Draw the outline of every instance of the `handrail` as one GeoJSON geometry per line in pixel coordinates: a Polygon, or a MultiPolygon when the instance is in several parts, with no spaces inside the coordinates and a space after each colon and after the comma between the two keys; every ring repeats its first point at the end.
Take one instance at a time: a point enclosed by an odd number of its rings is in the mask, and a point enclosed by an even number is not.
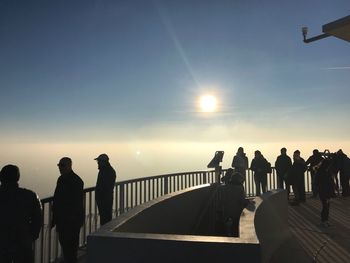
{"type": "MultiPolygon", "coordinates": [[[[113,217],[116,217],[136,206],[172,192],[182,190],[190,187],[209,183],[210,184],[215,182],[215,170],[203,171],[196,171],[152,176],[120,181],[115,183],[113,210],[113,217]]],[[[48,197],[41,200],[43,205],[43,224],[40,235],[34,246],[35,258],[35,263],[43,263],[55,261],[61,255],[61,250],[56,232],[49,225],[52,213],[52,205],[53,197],[48,197]]],[[[84,189],[85,221],[80,234],[80,246],[84,246],[88,235],[98,229],[99,225],[99,218],[97,206],[95,202],[95,187],[89,187],[84,189]]],[[[247,170],[244,186],[247,196],[251,197],[255,195],[255,186],[252,170],[247,170]]],[[[275,170],[274,167],[272,173],[268,175],[267,190],[269,190],[277,188],[277,183],[275,170]]],[[[311,191],[311,185],[310,173],[307,172],[305,182],[307,192],[311,191]]],[[[221,173],[221,178],[226,171],[224,168],[221,173]]]]}

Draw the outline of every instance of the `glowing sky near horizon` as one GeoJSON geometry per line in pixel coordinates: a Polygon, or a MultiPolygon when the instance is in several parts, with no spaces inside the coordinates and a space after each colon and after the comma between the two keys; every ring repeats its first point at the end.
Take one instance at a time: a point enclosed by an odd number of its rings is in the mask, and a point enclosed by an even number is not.
{"type": "Polygon", "coordinates": [[[335,150],[342,147],[350,155],[350,141],[348,115],[350,111],[350,43],[332,37],[308,44],[302,43],[301,26],[308,26],[310,36],[321,33],[322,25],[348,15],[350,4],[348,0],[277,1],[189,0],[151,0],[47,1],[1,0],[0,5],[0,167],[10,162],[22,165],[24,175],[56,179],[58,157],[72,154],[76,168],[85,174],[88,186],[95,182],[95,162],[84,165],[97,154],[108,151],[118,168],[120,178],[148,176],[154,173],[176,172],[185,169],[204,169],[215,150],[225,149],[228,153],[226,165],[230,164],[233,154],[239,146],[245,147],[250,157],[257,148],[272,160],[278,154],[280,148],[287,145],[290,153],[297,148],[304,150],[303,156],[308,157],[314,147],[335,150]],[[198,108],[198,98],[209,93],[217,100],[216,110],[205,113],[198,108]]]}

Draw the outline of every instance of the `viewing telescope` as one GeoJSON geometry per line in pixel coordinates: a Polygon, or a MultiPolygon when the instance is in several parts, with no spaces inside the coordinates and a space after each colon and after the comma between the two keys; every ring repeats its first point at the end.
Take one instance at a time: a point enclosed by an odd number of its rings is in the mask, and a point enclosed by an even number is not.
{"type": "Polygon", "coordinates": [[[207,166],[207,168],[215,168],[215,179],[218,184],[220,181],[220,177],[222,169],[222,166],[221,168],[220,164],[222,161],[224,155],[224,151],[216,151],[214,156],[212,160],[211,160],[207,166]]]}

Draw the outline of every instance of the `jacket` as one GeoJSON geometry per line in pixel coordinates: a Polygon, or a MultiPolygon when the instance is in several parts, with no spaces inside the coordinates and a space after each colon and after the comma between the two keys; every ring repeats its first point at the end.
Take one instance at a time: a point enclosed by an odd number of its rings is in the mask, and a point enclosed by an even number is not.
{"type": "Polygon", "coordinates": [[[62,225],[69,224],[77,226],[82,226],[84,222],[85,215],[84,208],[84,195],[83,190],[84,184],[80,177],[72,171],[71,172],[60,176],[57,181],[57,183],[53,198],[53,225],[62,225]]]}
{"type": "Polygon", "coordinates": [[[287,155],[283,155],[283,154],[278,156],[276,161],[275,164],[275,168],[278,175],[285,175],[290,169],[292,165],[292,163],[291,158],[287,155]]]}
{"type": "Polygon", "coordinates": [[[113,192],[115,185],[116,177],[116,173],[112,166],[110,164],[106,164],[108,165],[101,167],[98,173],[97,181],[95,191],[96,196],[96,200],[103,200],[108,199],[108,200],[112,199],[113,201],[113,192]]]}
{"type": "Polygon", "coordinates": [[[18,187],[17,183],[10,185],[0,185],[0,209],[1,213],[0,220],[0,250],[14,242],[18,245],[32,242],[38,238],[43,221],[42,220],[42,205],[37,195],[33,191],[18,187]]]}

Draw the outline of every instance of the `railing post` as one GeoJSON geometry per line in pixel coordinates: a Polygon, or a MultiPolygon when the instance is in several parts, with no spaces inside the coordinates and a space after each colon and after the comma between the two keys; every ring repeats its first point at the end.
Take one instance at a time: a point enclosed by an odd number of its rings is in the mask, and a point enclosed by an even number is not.
{"type": "Polygon", "coordinates": [[[51,225],[52,219],[52,209],[53,203],[51,202],[53,201],[49,202],[49,206],[48,221],[48,225],[47,223],[48,229],[48,257],[47,261],[50,262],[51,262],[51,243],[52,239],[51,241],[52,233],[51,225]]]}
{"type": "Polygon", "coordinates": [[[120,184],[120,195],[119,199],[120,203],[119,208],[120,206],[120,214],[124,213],[125,212],[124,197],[124,188],[125,184],[120,184]]]}
{"type": "Polygon", "coordinates": [[[90,190],[89,195],[89,212],[88,216],[89,220],[89,234],[92,233],[92,193],[90,190]]]}
{"type": "Polygon", "coordinates": [[[167,176],[165,177],[164,178],[164,193],[165,195],[169,193],[168,186],[168,176],[167,176]]]}
{"type": "Polygon", "coordinates": [[[215,181],[216,183],[220,183],[220,178],[222,167],[220,166],[216,166],[215,169],[215,181]]]}
{"type": "Polygon", "coordinates": [[[119,214],[118,209],[118,189],[117,185],[115,185],[114,189],[115,193],[114,191],[115,199],[114,201],[115,205],[115,216],[116,218],[119,214]]]}
{"type": "MultiPolygon", "coordinates": [[[[83,230],[82,236],[83,240],[82,244],[85,244],[86,240],[86,193],[84,193],[84,195],[83,204],[85,217],[82,230],[83,230]]],[[[79,245],[80,247],[80,243],[79,241],[79,245]]]]}

